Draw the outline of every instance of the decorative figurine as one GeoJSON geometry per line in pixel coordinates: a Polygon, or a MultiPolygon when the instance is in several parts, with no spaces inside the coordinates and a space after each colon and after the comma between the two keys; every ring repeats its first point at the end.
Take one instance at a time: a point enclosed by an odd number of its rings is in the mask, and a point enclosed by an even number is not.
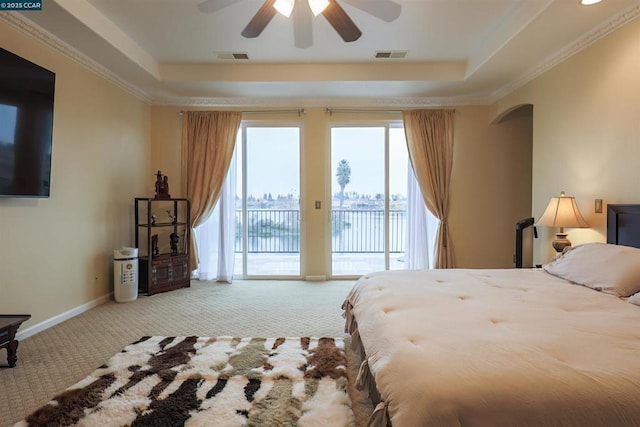
{"type": "Polygon", "coordinates": [[[156,174],[155,191],[155,199],[167,199],[171,197],[168,190],[169,186],[168,181],[168,177],[162,174],[159,169],[156,174]]]}
{"type": "Polygon", "coordinates": [[[156,198],[160,198],[163,191],[163,185],[164,185],[161,171],[158,170],[156,174],[155,191],[155,196],[156,198]]]}
{"type": "Polygon", "coordinates": [[[172,224],[177,224],[177,216],[172,215],[170,208],[169,210],[166,210],[167,214],[170,219],[172,224]]]}
{"type": "Polygon", "coordinates": [[[168,177],[165,174],[163,177],[163,185],[164,195],[167,197],[165,198],[170,198],[169,189],[168,177]]]}
{"type": "Polygon", "coordinates": [[[172,255],[176,255],[178,254],[178,250],[179,236],[176,232],[174,232],[170,234],[170,241],[171,253],[172,255]]]}
{"type": "Polygon", "coordinates": [[[152,235],[152,257],[156,257],[160,255],[158,244],[158,236],[159,235],[156,234],[152,235]]]}

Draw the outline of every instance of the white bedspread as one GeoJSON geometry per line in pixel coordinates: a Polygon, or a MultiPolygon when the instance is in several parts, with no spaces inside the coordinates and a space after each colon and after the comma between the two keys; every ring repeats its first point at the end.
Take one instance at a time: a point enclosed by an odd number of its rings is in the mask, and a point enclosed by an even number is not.
{"type": "Polygon", "coordinates": [[[402,271],[383,272],[366,275],[357,282],[348,297],[370,368],[394,426],[640,426],[640,308],[613,296],[576,285],[550,275],[542,270],[524,269],[502,270],[461,270],[402,271]]]}

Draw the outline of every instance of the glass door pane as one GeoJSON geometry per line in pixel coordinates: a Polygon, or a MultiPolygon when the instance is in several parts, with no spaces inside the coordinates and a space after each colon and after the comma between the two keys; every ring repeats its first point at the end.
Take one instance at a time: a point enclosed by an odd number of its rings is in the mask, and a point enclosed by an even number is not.
{"type": "Polygon", "coordinates": [[[407,146],[403,127],[390,127],[389,130],[389,270],[404,269],[405,236],[406,230],[407,208],[407,183],[409,168],[409,160],[407,146]]]}
{"type": "Polygon", "coordinates": [[[238,225],[238,229],[243,231],[244,255],[243,264],[244,276],[300,276],[300,129],[296,127],[249,127],[244,128],[244,198],[244,211],[242,216],[247,226],[238,225]]]}
{"type": "Polygon", "coordinates": [[[331,129],[331,185],[332,205],[331,210],[332,276],[354,276],[385,269],[385,149],[386,127],[336,127],[331,129]]]}

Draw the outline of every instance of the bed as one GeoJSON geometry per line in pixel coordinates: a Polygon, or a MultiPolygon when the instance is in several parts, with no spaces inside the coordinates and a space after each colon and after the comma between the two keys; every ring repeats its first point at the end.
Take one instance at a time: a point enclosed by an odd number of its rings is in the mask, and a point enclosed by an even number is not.
{"type": "Polygon", "coordinates": [[[352,344],[363,356],[357,380],[357,387],[369,390],[375,409],[369,421],[372,426],[521,426],[640,426],[640,306],[640,272],[640,205],[608,205],[607,243],[580,244],[540,269],[387,271],[368,274],[357,281],[344,303],[346,330],[352,337],[352,344]]]}

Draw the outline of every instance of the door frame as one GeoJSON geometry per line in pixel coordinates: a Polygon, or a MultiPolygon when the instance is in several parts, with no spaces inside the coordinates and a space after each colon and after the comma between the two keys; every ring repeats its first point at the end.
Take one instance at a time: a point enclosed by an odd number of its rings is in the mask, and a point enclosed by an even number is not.
{"type": "Polygon", "coordinates": [[[242,273],[238,276],[234,274],[234,279],[260,280],[302,280],[305,261],[304,251],[306,239],[304,229],[304,213],[303,206],[305,206],[306,199],[303,187],[305,181],[304,174],[304,166],[303,162],[304,156],[304,122],[297,120],[282,120],[278,119],[268,120],[255,120],[251,119],[241,121],[239,132],[241,136],[242,151],[243,155],[240,161],[240,165],[242,173],[241,199],[242,219],[242,273]],[[299,275],[253,275],[247,274],[247,233],[248,229],[247,216],[247,197],[246,193],[247,185],[247,161],[246,157],[247,135],[247,129],[252,127],[257,128],[298,128],[299,135],[298,146],[299,160],[299,175],[298,179],[299,191],[299,226],[300,230],[299,245],[300,249],[299,256],[299,275]]]}
{"type": "Polygon", "coordinates": [[[327,192],[325,197],[328,202],[327,215],[326,221],[327,227],[326,237],[327,241],[326,257],[327,277],[332,280],[351,280],[358,279],[362,275],[357,273],[352,275],[335,275],[333,271],[333,253],[331,216],[332,212],[331,204],[332,198],[333,171],[332,156],[332,129],[337,128],[385,128],[384,155],[384,192],[385,196],[384,211],[385,226],[384,235],[384,259],[385,270],[389,270],[390,260],[389,248],[390,242],[389,217],[390,204],[389,195],[389,158],[390,128],[404,128],[403,120],[391,119],[369,120],[336,121],[327,123],[328,130],[327,135],[328,141],[326,145],[327,153],[327,166],[325,175],[327,192]]]}

